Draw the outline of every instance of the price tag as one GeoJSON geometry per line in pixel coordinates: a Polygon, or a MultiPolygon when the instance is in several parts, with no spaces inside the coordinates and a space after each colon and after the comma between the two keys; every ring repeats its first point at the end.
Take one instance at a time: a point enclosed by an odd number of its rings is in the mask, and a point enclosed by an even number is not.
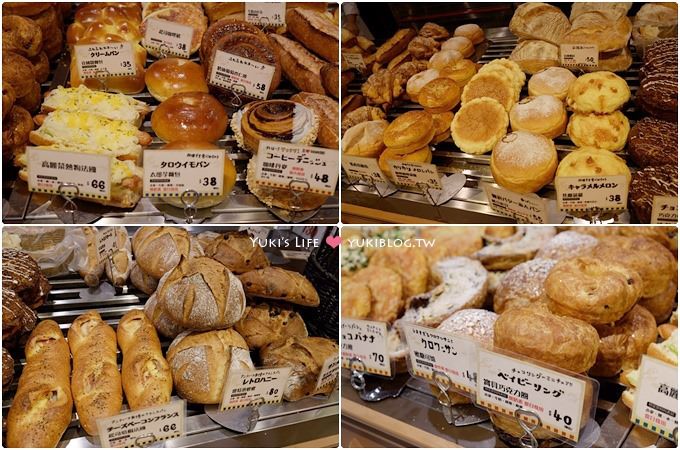
{"type": "Polygon", "coordinates": [[[116,231],[114,227],[108,227],[97,231],[96,236],[96,245],[98,257],[98,262],[100,263],[104,261],[115,251],[117,246],[116,237],[116,231]]]}
{"type": "Polygon", "coordinates": [[[548,223],[548,216],[546,200],[534,194],[523,194],[515,193],[505,189],[489,185],[484,186],[489,205],[493,210],[505,216],[513,218],[519,223],[529,223],[544,224],[548,223]]]}
{"type": "Polygon", "coordinates": [[[362,55],[358,53],[343,52],[342,55],[343,69],[355,69],[361,72],[365,72],[366,68],[365,62],[362,55]]]}
{"type": "Polygon", "coordinates": [[[426,163],[406,161],[388,160],[388,164],[398,184],[406,186],[412,186],[419,187],[424,186],[435,189],[441,189],[441,183],[440,176],[435,165],[426,163]]]}
{"type": "Polygon", "coordinates": [[[435,329],[409,324],[404,324],[403,328],[409,349],[409,360],[412,371],[415,376],[433,380],[435,376],[434,372],[441,372],[448,376],[452,386],[463,391],[472,393],[476,389],[477,379],[477,345],[474,341],[439,331],[435,329]]]}
{"type": "Polygon", "coordinates": [[[338,175],[338,151],[317,147],[304,146],[276,141],[260,141],[256,161],[255,180],[257,184],[279,188],[307,191],[332,196],[335,191],[338,175]]]}
{"type": "MultiPolygon", "coordinates": [[[[476,391],[476,402],[486,408],[512,416],[518,408],[531,411],[539,416],[543,428],[570,440],[576,442],[579,436],[584,405],[586,381],[524,361],[490,351],[480,347],[478,353],[478,381],[476,391]]],[[[523,421],[537,424],[536,419],[522,414],[523,421]]]]}
{"type": "Polygon", "coordinates": [[[672,366],[654,358],[643,355],[640,369],[638,386],[636,387],[634,403],[631,415],[631,422],[658,434],[667,439],[677,442],[678,416],[678,373],[677,366],[672,366]]]}
{"type": "Polygon", "coordinates": [[[245,17],[246,21],[252,23],[260,25],[277,26],[281,26],[285,25],[286,6],[284,2],[245,2],[245,17]]]}
{"type": "Polygon", "coordinates": [[[258,404],[272,404],[281,402],[288,379],[292,371],[291,367],[283,367],[279,368],[270,368],[256,369],[249,371],[230,372],[223,389],[222,400],[220,404],[220,411],[235,409],[258,404]]]}
{"type": "Polygon", "coordinates": [[[81,79],[102,78],[124,76],[131,76],[135,75],[137,71],[131,42],[123,42],[121,43],[112,43],[90,44],[75,45],[74,48],[77,66],[81,79]]]}
{"type": "Polygon", "coordinates": [[[222,195],[223,191],[224,163],[225,150],[144,150],[144,176],[143,191],[145,197],[178,197],[188,190],[194,190],[204,196],[215,196],[222,195]]]}
{"type": "Polygon", "coordinates": [[[376,159],[356,156],[342,155],[342,166],[345,171],[348,178],[352,181],[364,181],[376,183],[387,183],[388,181],[385,177],[380,169],[376,159]]]}
{"type": "Polygon", "coordinates": [[[629,184],[627,178],[623,175],[616,176],[574,177],[559,177],[555,179],[558,207],[562,211],[616,210],[625,210],[627,205],[628,189],[629,184]]]}
{"type": "Polygon", "coordinates": [[[212,69],[209,80],[209,84],[224,88],[238,95],[243,95],[260,100],[266,99],[269,92],[272,79],[275,72],[275,67],[249,59],[219,50],[216,50],[215,56],[213,60],[212,69]]]}
{"type": "Polygon", "coordinates": [[[110,417],[97,419],[97,424],[101,445],[106,448],[113,447],[119,448],[130,447],[143,447],[155,442],[175,438],[181,436],[185,433],[185,416],[186,406],[185,401],[180,399],[161,406],[152,407],[128,412],[110,417]]]}
{"type": "Polygon", "coordinates": [[[144,37],[144,43],[145,47],[151,48],[163,54],[177,56],[187,58],[191,55],[191,47],[194,30],[192,27],[164,20],[150,18],[146,20],[146,29],[144,37]]]}
{"type": "MultiPolygon", "coordinates": [[[[59,187],[66,184],[78,186],[78,197],[109,200],[111,188],[111,157],[107,155],[53,150],[31,147],[26,147],[27,158],[28,184],[29,191],[42,193],[59,194],[59,187]]],[[[74,189],[64,187],[64,192],[74,193],[74,189]]]]}
{"type": "Polygon", "coordinates": [[[319,374],[314,392],[317,393],[324,388],[335,383],[338,377],[339,373],[339,359],[337,355],[329,356],[325,361],[319,374]]]}
{"type": "Polygon", "coordinates": [[[589,44],[560,44],[560,58],[562,66],[568,68],[581,68],[585,67],[592,68],[598,68],[599,62],[599,49],[597,45],[589,44]]]}
{"type": "Polygon", "coordinates": [[[654,196],[653,201],[651,217],[651,224],[678,224],[678,197],[660,196],[654,196]]]}
{"type": "Polygon", "coordinates": [[[353,367],[361,369],[365,372],[390,377],[391,375],[391,366],[387,341],[387,323],[370,321],[350,319],[344,319],[341,321],[342,331],[341,347],[342,355],[342,366],[345,368],[350,368],[350,360],[354,358],[359,360],[358,366],[353,367]]]}

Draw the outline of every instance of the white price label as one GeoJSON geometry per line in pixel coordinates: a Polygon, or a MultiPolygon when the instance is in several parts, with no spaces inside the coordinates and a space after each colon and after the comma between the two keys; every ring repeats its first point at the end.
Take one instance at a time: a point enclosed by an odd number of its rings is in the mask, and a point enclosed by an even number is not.
{"type": "Polygon", "coordinates": [[[318,147],[304,146],[278,141],[260,141],[256,160],[255,180],[257,184],[278,188],[290,189],[300,191],[307,191],[318,194],[331,195],[335,192],[338,176],[338,152],[333,150],[318,147]]]}
{"type": "Polygon", "coordinates": [[[534,194],[520,194],[509,191],[505,189],[489,185],[485,185],[485,189],[489,205],[493,210],[505,216],[513,218],[519,223],[530,223],[543,224],[548,223],[548,219],[547,204],[546,200],[534,194]]]}
{"type": "Polygon", "coordinates": [[[339,373],[339,359],[337,355],[334,355],[326,358],[319,374],[314,392],[317,393],[322,389],[326,387],[335,383],[338,377],[339,373]]]}
{"type": "Polygon", "coordinates": [[[414,375],[431,380],[440,377],[449,381],[451,386],[466,392],[475,392],[477,380],[477,345],[474,341],[439,331],[435,329],[409,324],[405,324],[403,328],[409,351],[410,366],[414,375]],[[440,374],[446,375],[443,378],[440,374]]]}
{"type": "Polygon", "coordinates": [[[90,44],[75,45],[74,48],[78,71],[82,79],[101,78],[124,76],[132,76],[136,74],[137,70],[134,55],[132,48],[132,43],[128,42],[112,43],[90,44]]]}
{"type": "Polygon", "coordinates": [[[348,69],[354,69],[358,70],[362,72],[366,70],[365,62],[362,55],[358,53],[343,52],[342,54],[343,70],[348,69]]]}
{"type": "Polygon", "coordinates": [[[617,211],[626,210],[629,183],[625,175],[612,176],[568,177],[559,177],[555,179],[558,207],[562,212],[598,210],[617,211]]]}
{"type": "Polygon", "coordinates": [[[252,23],[260,25],[277,26],[281,26],[285,25],[286,5],[284,2],[245,2],[245,17],[246,21],[252,23]]]}
{"type": "Polygon", "coordinates": [[[264,227],[253,226],[251,227],[240,227],[239,230],[242,231],[247,231],[251,235],[254,240],[254,242],[263,247],[267,247],[266,246],[268,242],[267,239],[272,228],[264,227]]]}
{"type": "Polygon", "coordinates": [[[653,201],[651,217],[651,224],[678,224],[678,197],[662,196],[654,196],[653,201]]]}
{"type": "Polygon", "coordinates": [[[220,411],[235,409],[245,407],[250,405],[267,404],[272,404],[281,402],[288,379],[292,371],[291,367],[282,367],[280,368],[270,368],[254,369],[250,371],[242,371],[229,373],[222,394],[222,400],[220,404],[220,411]]]}
{"type": "Polygon", "coordinates": [[[597,45],[591,44],[560,44],[560,54],[561,66],[569,68],[581,68],[585,67],[592,68],[597,68],[599,64],[599,49],[597,45]]]}
{"type": "Polygon", "coordinates": [[[270,89],[271,82],[275,72],[275,67],[249,59],[219,50],[216,50],[212,65],[212,69],[209,80],[209,84],[224,88],[232,92],[237,95],[243,95],[260,100],[266,99],[270,89]]]}
{"type": "Polygon", "coordinates": [[[63,151],[30,147],[26,147],[27,159],[28,185],[29,191],[42,193],[59,194],[62,186],[62,193],[72,194],[76,197],[81,197],[105,200],[110,200],[111,190],[111,157],[107,155],[63,151]]]}
{"type": "Polygon", "coordinates": [[[150,18],[146,20],[146,28],[144,38],[144,43],[145,47],[151,48],[165,55],[172,55],[187,58],[191,55],[191,47],[194,31],[192,27],[164,20],[150,18]]]}
{"type": "MultiPolygon", "coordinates": [[[[514,416],[517,409],[529,410],[539,416],[541,423],[541,427],[574,442],[578,441],[583,413],[586,384],[584,380],[566,375],[528,362],[490,351],[480,347],[478,353],[478,380],[476,392],[476,403],[488,409],[514,416]]],[[[539,423],[533,416],[520,414],[524,421],[534,424],[539,423]]]]}
{"type": "Polygon", "coordinates": [[[673,366],[643,354],[641,365],[639,369],[639,381],[635,391],[635,397],[631,417],[633,423],[658,434],[667,439],[674,440],[677,444],[678,414],[678,373],[677,366],[673,366]]]}
{"type": "Polygon", "coordinates": [[[352,181],[364,181],[376,183],[384,183],[388,182],[381,170],[376,159],[356,156],[342,155],[342,166],[345,171],[348,178],[352,181]]]}
{"type": "Polygon", "coordinates": [[[426,163],[407,161],[387,160],[388,164],[398,184],[406,186],[423,187],[437,189],[442,189],[440,176],[435,165],[426,163]]]}
{"type": "Polygon", "coordinates": [[[216,150],[144,150],[144,176],[143,191],[145,197],[179,197],[188,190],[193,190],[204,196],[215,196],[222,195],[223,191],[224,166],[225,150],[220,149],[216,150]]]}
{"type": "Polygon", "coordinates": [[[157,406],[128,412],[110,417],[98,419],[97,424],[101,445],[106,448],[113,447],[119,448],[132,447],[145,447],[155,442],[175,438],[183,435],[185,431],[185,420],[186,408],[185,401],[180,399],[161,406],[157,406]]]}
{"type": "Polygon", "coordinates": [[[115,251],[117,246],[116,231],[115,227],[111,226],[97,231],[96,236],[96,245],[98,257],[98,260],[100,263],[105,260],[115,251]]]}
{"type": "Polygon", "coordinates": [[[387,323],[352,319],[342,319],[341,324],[342,329],[341,344],[342,364],[343,368],[351,368],[350,363],[354,360],[352,367],[359,369],[365,372],[390,377],[391,375],[391,366],[387,341],[387,323]]]}

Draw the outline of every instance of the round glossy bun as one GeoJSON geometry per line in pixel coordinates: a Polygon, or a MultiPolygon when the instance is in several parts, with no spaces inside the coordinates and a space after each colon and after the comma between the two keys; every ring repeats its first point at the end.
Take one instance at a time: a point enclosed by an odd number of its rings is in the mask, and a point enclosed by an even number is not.
{"type": "Polygon", "coordinates": [[[227,114],[222,104],[209,94],[200,92],[189,92],[174,95],[160,104],[152,114],[151,119],[152,128],[159,138],[166,142],[181,141],[192,141],[217,142],[224,134],[228,124],[227,114]]]}
{"type": "Polygon", "coordinates": [[[557,152],[553,142],[545,136],[525,131],[515,131],[503,137],[494,147],[491,159],[491,172],[496,182],[501,186],[514,192],[523,193],[529,193],[536,192],[552,181],[557,167],[557,152]]]}
{"type": "Polygon", "coordinates": [[[150,94],[161,103],[175,94],[187,92],[199,92],[208,93],[208,88],[202,66],[188,60],[179,58],[165,58],[156,61],[149,66],[146,70],[145,77],[145,82],[150,94]]]}
{"type": "Polygon", "coordinates": [[[398,154],[405,154],[413,152],[425,146],[432,140],[435,131],[432,117],[430,113],[416,110],[407,112],[396,118],[384,131],[383,138],[386,147],[398,154]]]}
{"type": "Polygon", "coordinates": [[[528,97],[513,105],[510,111],[509,115],[512,131],[522,130],[540,134],[550,139],[553,139],[563,134],[565,130],[567,122],[567,115],[566,110],[562,102],[554,96],[548,95],[542,95],[535,97],[528,97]]]}
{"type": "Polygon", "coordinates": [[[485,35],[483,30],[476,24],[465,24],[457,27],[454,32],[454,36],[460,36],[468,38],[475,46],[485,40],[485,35]]]}
{"type": "Polygon", "coordinates": [[[456,36],[449,39],[442,44],[441,50],[454,50],[458,51],[466,58],[470,57],[474,53],[475,49],[473,44],[471,40],[466,37],[460,36],[456,36]]]}
{"type": "MultiPolygon", "coordinates": [[[[220,196],[201,196],[196,205],[197,208],[206,208],[216,206],[229,196],[234,187],[236,180],[236,170],[234,164],[229,157],[225,154],[224,163],[223,188],[223,194],[220,196]]],[[[175,141],[170,143],[165,144],[161,149],[174,150],[207,150],[220,149],[220,147],[208,142],[196,141],[198,142],[186,141],[175,141]]],[[[179,197],[168,197],[163,199],[167,203],[182,209],[184,205],[179,197]]]]}
{"type": "Polygon", "coordinates": [[[463,59],[463,55],[459,51],[455,50],[443,50],[436,53],[429,59],[428,64],[428,69],[442,69],[445,67],[450,66],[463,59]]]}

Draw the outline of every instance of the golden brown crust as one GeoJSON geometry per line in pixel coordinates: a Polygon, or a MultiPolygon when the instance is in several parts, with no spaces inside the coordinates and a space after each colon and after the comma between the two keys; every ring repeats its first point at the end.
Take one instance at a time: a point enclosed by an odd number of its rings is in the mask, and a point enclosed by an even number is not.
{"type": "Polygon", "coordinates": [[[319,306],[320,300],[318,293],[310,281],[299,273],[287,270],[277,267],[267,267],[239,275],[239,278],[243,284],[244,289],[247,295],[284,301],[301,305],[314,307],[319,306]]]}
{"type": "Polygon", "coordinates": [[[466,85],[463,90],[461,98],[463,105],[470,102],[475,99],[487,97],[498,101],[504,108],[506,112],[510,110],[516,100],[516,92],[510,81],[494,71],[476,73],[466,85]]]}
{"type": "Polygon", "coordinates": [[[433,122],[431,114],[425,111],[410,111],[401,115],[390,124],[385,130],[383,136],[383,141],[387,147],[400,154],[407,154],[428,144],[434,135],[434,131],[433,122]]]}
{"type": "Polygon", "coordinates": [[[12,148],[22,147],[28,143],[30,133],[33,129],[33,122],[30,113],[25,109],[18,105],[14,105],[3,122],[2,144],[4,149],[5,147],[12,148]]]}
{"type": "Polygon", "coordinates": [[[625,80],[611,72],[603,71],[599,71],[580,76],[570,85],[566,101],[567,105],[574,111],[584,113],[610,113],[622,107],[630,98],[630,90],[625,80]]]}
{"type": "Polygon", "coordinates": [[[500,314],[509,309],[526,306],[536,303],[543,303],[547,302],[547,295],[545,291],[545,281],[550,271],[556,263],[554,260],[537,258],[523,263],[516,266],[506,273],[496,289],[493,300],[493,308],[496,313],[500,314]]]}
{"type": "Polygon", "coordinates": [[[50,72],[49,60],[47,55],[44,51],[39,53],[33,57],[29,58],[29,61],[32,63],[37,83],[43,83],[48,80],[50,72]]]}
{"type": "Polygon", "coordinates": [[[376,50],[376,61],[380,64],[384,64],[390,61],[407,49],[409,43],[416,35],[416,31],[412,29],[400,29],[389,39],[376,50]]]}
{"type": "Polygon", "coordinates": [[[269,38],[278,56],[283,74],[297,88],[302,91],[320,94],[325,94],[325,90],[322,83],[321,76],[321,69],[326,63],[305,49],[302,45],[283,36],[271,34],[269,38]]]}
{"type": "Polygon", "coordinates": [[[319,130],[317,136],[317,141],[320,146],[327,148],[338,150],[339,146],[339,140],[338,131],[339,119],[338,102],[325,95],[304,92],[300,92],[292,96],[290,100],[300,103],[314,111],[319,118],[319,130]]]}
{"type": "Polygon", "coordinates": [[[420,91],[418,95],[418,103],[423,106],[425,110],[433,114],[443,113],[452,110],[460,101],[461,90],[455,81],[449,78],[440,77],[433,80],[426,84],[420,91]]]}
{"type": "Polygon", "coordinates": [[[638,304],[648,310],[655,318],[657,324],[661,324],[667,321],[672,314],[675,304],[675,300],[677,293],[677,284],[675,280],[672,280],[665,291],[658,295],[653,297],[645,297],[641,298],[638,304]]]}
{"type": "Polygon", "coordinates": [[[642,279],[636,271],[614,260],[605,260],[591,256],[585,256],[562,260],[555,266],[547,277],[545,287],[549,300],[548,305],[551,311],[558,314],[574,317],[593,324],[606,324],[620,319],[638,300],[642,291],[642,279]]]}
{"type": "Polygon", "coordinates": [[[164,58],[153,62],[147,69],[145,73],[145,82],[150,94],[159,101],[163,102],[175,94],[187,92],[199,92],[207,94],[209,90],[205,78],[203,67],[191,61],[180,58],[164,58]]]}
{"type": "Polygon", "coordinates": [[[3,51],[2,60],[2,79],[13,87],[15,91],[16,98],[20,98],[28,94],[33,86],[36,77],[33,66],[29,60],[22,56],[16,53],[7,51],[3,51]]]}
{"type": "MultiPolygon", "coordinates": [[[[371,312],[372,302],[372,294],[368,285],[360,281],[355,281],[344,275],[341,282],[341,289],[343,301],[341,303],[341,318],[366,319],[371,312]]],[[[401,300],[401,291],[394,297],[401,300]]],[[[401,282],[399,278],[398,288],[401,289],[401,282]]]]}
{"type": "Polygon", "coordinates": [[[269,266],[270,264],[262,248],[248,232],[231,232],[223,234],[219,234],[203,246],[205,255],[215,259],[223,264],[235,274],[239,274],[269,266]]]}
{"type": "Polygon", "coordinates": [[[180,257],[187,257],[190,253],[190,240],[188,232],[184,229],[176,227],[141,227],[132,238],[132,246],[136,261],[143,272],[157,279],[159,279],[179,263],[180,257]]]}
{"type": "Polygon", "coordinates": [[[14,52],[25,57],[32,57],[37,55],[42,49],[43,38],[42,31],[38,25],[31,19],[15,15],[9,15],[2,18],[2,28],[3,32],[2,47],[3,52],[14,52]]]}
{"type": "Polygon", "coordinates": [[[596,330],[590,325],[580,320],[569,317],[552,314],[544,305],[532,305],[525,307],[516,308],[505,311],[496,321],[494,328],[494,347],[510,351],[577,373],[583,373],[592,367],[596,360],[599,338],[596,330]]]}
{"type": "Polygon", "coordinates": [[[274,341],[294,336],[301,337],[307,337],[308,333],[304,322],[301,316],[293,310],[284,308],[277,305],[262,303],[252,306],[248,306],[241,320],[234,325],[235,330],[244,338],[249,349],[258,349],[265,346],[274,341]]]}
{"type": "Polygon", "coordinates": [[[30,112],[35,112],[39,107],[42,101],[41,90],[40,84],[35,80],[32,85],[31,89],[28,94],[22,97],[16,99],[15,104],[24,108],[30,112]]]}
{"type": "Polygon", "coordinates": [[[306,47],[329,62],[338,63],[339,34],[339,27],[331,22],[324,13],[300,8],[287,9],[286,16],[286,28],[294,37],[306,47]]]}
{"type": "Polygon", "coordinates": [[[347,285],[343,285],[343,295],[347,294],[350,306],[349,311],[350,317],[362,315],[370,320],[392,323],[402,314],[405,304],[404,300],[402,279],[398,272],[390,268],[375,266],[369,266],[358,271],[349,278],[347,285]],[[366,286],[369,291],[368,302],[366,305],[366,292],[359,286],[366,286]]]}
{"type": "Polygon", "coordinates": [[[478,154],[483,154],[491,150],[506,133],[509,121],[506,111],[499,102],[491,98],[476,98],[463,104],[451,123],[451,136],[458,147],[465,153],[478,154]]]}
{"type": "Polygon", "coordinates": [[[369,267],[375,266],[388,268],[393,270],[401,276],[403,289],[403,298],[407,299],[411,297],[425,292],[427,288],[427,282],[430,272],[424,250],[413,247],[392,247],[377,250],[372,256],[369,263],[369,267]]]}
{"type": "Polygon", "coordinates": [[[182,92],[174,95],[159,105],[152,114],[151,119],[152,128],[161,139],[167,142],[176,141],[194,141],[215,142],[223,136],[228,124],[228,117],[224,108],[214,97],[209,94],[201,92],[182,92]]]}

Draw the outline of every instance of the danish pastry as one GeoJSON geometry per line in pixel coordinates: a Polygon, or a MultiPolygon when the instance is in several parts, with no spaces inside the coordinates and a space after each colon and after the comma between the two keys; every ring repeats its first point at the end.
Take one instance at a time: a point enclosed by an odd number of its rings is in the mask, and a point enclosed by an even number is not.
{"type": "Polygon", "coordinates": [[[536,254],[536,258],[550,259],[555,261],[579,256],[589,252],[593,248],[597,245],[598,239],[592,236],[574,231],[563,231],[555,236],[543,245],[536,254]]]}
{"type": "Polygon", "coordinates": [[[547,297],[544,286],[547,277],[550,271],[558,261],[548,259],[536,258],[520,264],[514,267],[509,271],[505,275],[497,287],[493,299],[493,309],[498,315],[510,309],[527,306],[537,303],[546,303],[547,297]]]}
{"type": "Polygon", "coordinates": [[[362,316],[370,320],[392,323],[400,316],[404,308],[404,288],[400,274],[390,268],[376,265],[372,265],[358,271],[349,278],[348,285],[343,287],[343,299],[345,294],[349,295],[349,301],[350,307],[349,311],[350,317],[362,316]],[[359,287],[363,285],[367,287],[370,295],[366,298],[366,292],[359,287]],[[368,297],[369,303],[365,304],[368,297]]]}
{"type": "Polygon", "coordinates": [[[508,270],[521,263],[532,259],[540,248],[556,234],[555,227],[531,227],[523,226],[517,228],[516,233],[507,238],[496,241],[493,245],[488,245],[476,252],[473,256],[473,258],[480,260],[487,270],[508,270]]]}

